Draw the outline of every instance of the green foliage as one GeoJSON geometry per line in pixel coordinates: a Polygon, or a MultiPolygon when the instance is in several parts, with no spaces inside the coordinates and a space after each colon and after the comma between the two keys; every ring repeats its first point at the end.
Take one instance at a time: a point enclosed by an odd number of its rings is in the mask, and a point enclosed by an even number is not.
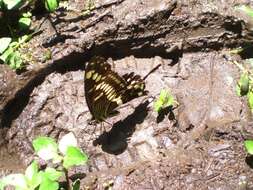
{"type": "Polygon", "coordinates": [[[42,181],[43,178],[42,177],[41,172],[38,172],[38,165],[35,161],[26,169],[25,174],[11,174],[1,179],[0,184],[0,189],[3,190],[6,185],[10,185],[15,187],[16,189],[23,190],[30,190],[34,189],[39,186],[42,181]]]}
{"type": "MultiPolygon", "coordinates": [[[[238,82],[237,81],[236,90],[236,94],[239,96],[247,96],[248,104],[252,112],[253,112],[253,85],[252,87],[253,81],[253,74],[252,70],[253,66],[253,59],[249,59],[245,60],[245,65],[248,67],[245,67],[241,64],[235,61],[233,62],[242,72],[242,73],[238,82]]],[[[245,13],[253,19],[253,9],[248,6],[244,5],[239,5],[241,6],[237,6],[236,9],[245,13]]],[[[240,53],[245,50],[242,48],[237,48],[239,49],[231,50],[230,53],[232,54],[236,54],[240,53]]]]}
{"type": "MultiPolygon", "coordinates": [[[[34,189],[43,190],[59,190],[59,179],[65,175],[66,181],[69,182],[67,171],[70,167],[77,165],[82,165],[86,163],[88,159],[87,155],[82,152],[77,146],[77,141],[72,132],[61,138],[58,145],[55,140],[49,137],[39,137],[35,139],[32,143],[36,154],[42,159],[46,161],[52,160],[55,164],[57,162],[60,166],[56,168],[48,167],[47,166],[44,170],[40,170],[37,162],[33,161],[30,166],[28,166],[24,174],[11,174],[5,177],[0,180],[0,190],[4,190],[4,188],[8,185],[14,186],[16,190],[36,190],[34,189]]],[[[72,187],[69,183],[68,187],[73,190],[80,190],[80,180],[77,180],[72,183],[72,187]]]]}
{"type": "Polygon", "coordinates": [[[236,94],[239,96],[247,96],[248,103],[249,107],[253,113],[253,74],[251,70],[252,70],[253,66],[253,59],[249,59],[245,61],[245,67],[241,64],[235,61],[233,62],[242,72],[242,73],[239,80],[238,81],[236,87],[236,94]]]}
{"type": "Polygon", "coordinates": [[[22,17],[19,18],[18,24],[20,29],[23,30],[28,30],[31,24],[31,18],[32,14],[29,12],[25,13],[24,14],[23,12],[22,17]]]}
{"type": "Polygon", "coordinates": [[[161,110],[170,106],[172,106],[176,104],[177,104],[177,103],[174,98],[168,90],[162,89],[160,93],[160,95],[158,99],[154,102],[154,109],[156,112],[160,112],[161,110]]]}
{"type": "Polygon", "coordinates": [[[80,180],[78,179],[74,181],[72,185],[72,190],[79,190],[80,188],[80,180]]]}
{"type": "Polygon", "coordinates": [[[248,73],[244,73],[242,74],[241,74],[240,78],[236,87],[236,91],[238,96],[242,96],[246,95],[249,91],[249,86],[250,88],[249,83],[250,79],[249,78],[248,73]]]}
{"type": "Polygon", "coordinates": [[[46,161],[49,160],[56,158],[57,158],[58,155],[57,144],[54,139],[53,139],[49,137],[39,137],[33,141],[33,146],[36,154],[41,158],[46,161]]]}
{"type": "Polygon", "coordinates": [[[80,151],[81,150],[77,148],[72,146],[69,146],[67,149],[66,154],[63,160],[63,166],[67,169],[71,167],[72,166],[78,165],[82,165],[85,164],[88,159],[87,155],[85,155],[80,151]]]}
{"type": "Polygon", "coordinates": [[[54,12],[59,6],[59,1],[57,0],[45,0],[45,8],[46,8],[48,12],[54,12]]]}
{"type": "Polygon", "coordinates": [[[247,97],[249,106],[252,112],[253,110],[253,91],[252,90],[248,92],[247,97]]]}
{"type": "Polygon", "coordinates": [[[241,6],[237,6],[236,9],[242,11],[248,15],[253,18],[253,9],[251,7],[244,5],[239,5],[241,6]]]}
{"type": "Polygon", "coordinates": [[[12,38],[6,37],[2,37],[4,38],[0,38],[0,54],[2,54],[8,47],[12,40],[10,39],[12,38]]]}
{"type": "MultiPolygon", "coordinates": [[[[7,64],[13,69],[18,70],[23,68],[24,66],[24,64],[21,53],[19,52],[19,48],[25,43],[30,40],[33,34],[29,34],[31,35],[26,35],[22,36],[15,41],[14,41],[10,43],[10,38],[0,38],[0,43],[3,42],[2,46],[4,50],[0,56],[0,58],[3,62],[7,64]]],[[[1,46],[0,48],[1,50],[1,46]]]]}
{"type": "MultiPolygon", "coordinates": [[[[2,13],[0,19],[0,26],[2,27],[0,31],[0,35],[5,37],[0,39],[0,58],[4,63],[9,65],[12,69],[17,70],[24,68],[24,61],[27,56],[20,53],[19,48],[21,44],[29,41],[21,42],[20,39],[29,36],[33,37],[33,32],[31,35],[30,27],[32,23],[32,16],[31,12],[35,6],[34,7],[35,0],[0,0],[0,9],[2,13]]],[[[59,4],[59,0],[43,0],[45,4],[45,8],[50,12],[54,11],[58,8],[59,4]]],[[[32,38],[26,38],[30,40],[32,38]]]]}
{"type": "Polygon", "coordinates": [[[246,149],[246,150],[249,154],[253,155],[253,140],[246,140],[245,142],[244,140],[244,145],[246,149]]]}
{"type": "Polygon", "coordinates": [[[24,2],[21,0],[2,0],[3,4],[3,6],[9,10],[15,10],[21,7],[24,2]]]}

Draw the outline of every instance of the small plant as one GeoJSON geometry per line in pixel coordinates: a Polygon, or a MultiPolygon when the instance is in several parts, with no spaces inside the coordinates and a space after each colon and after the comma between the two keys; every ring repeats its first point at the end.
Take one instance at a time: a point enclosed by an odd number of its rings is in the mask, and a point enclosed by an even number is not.
{"type": "MultiPolygon", "coordinates": [[[[253,112],[253,74],[252,70],[253,66],[253,59],[248,59],[245,61],[247,64],[247,68],[249,65],[250,69],[246,68],[241,64],[235,61],[232,62],[242,71],[242,73],[236,87],[236,92],[238,96],[247,96],[248,104],[252,112],[253,112]]],[[[249,16],[253,19],[253,9],[248,6],[242,5],[240,5],[235,7],[236,10],[241,11],[248,15],[249,16]]],[[[238,49],[232,50],[229,52],[232,54],[238,54],[244,51],[244,48],[236,48],[238,49]]]]}
{"type": "Polygon", "coordinates": [[[168,90],[162,89],[160,93],[159,97],[154,103],[154,110],[159,113],[162,110],[168,107],[173,106],[178,103],[171,94],[168,90]]]}
{"type": "Polygon", "coordinates": [[[7,64],[13,69],[18,70],[23,68],[24,66],[24,64],[21,53],[19,52],[19,48],[25,43],[30,40],[33,34],[29,34],[31,35],[25,35],[19,38],[15,41],[12,41],[12,39],[7,37],[1,38],[0,39],[0,60],[7,64]]]}
{"type": "Polygon", "coordinates": [[[73,166],[82,165],[86,163],[88,159],[87,155],[82,152],[77,146],[77,141],[72,132],[63,136],[60,140],[58,145],[55,140],[49,137],[39,137],[35,139],[32,143],[36,154],[42,159],[48,162],[52,161],[53,164],[58,165],[57,167],[47,167],[43,170],[40,170],[37,162],[33,161],[30,166],[28,166],[24,174],[11,174],[5,177],[0,180],[0,190],[4,190],[4,187],[8,185],[14,186],[16,190],[32,190],[36,189],[41,190],[59,190],[59,179],[64,176],[66,180],[67,184],[67,190],[76,190],[80,189],[80,181],[79,179],[75,181],[71,184],[68,174],[68,169],[73,166]]]}
{"type": "MultiPolygon", "coordinates": [[[[253,74],[250,68],[244,68],[243,65],[238,63],[239,62],[234,61],[233,63],[242,71],[242,73],[239,80],[238,81],[236,87],[236,94],[239,96],[247,96],[248,103],[249,107],[253,113],[253,74]]],[[[251,68],[253,65],[253,59],[249,59],[245,61],[251,68]]]]}
{"type": "MultiPolygon", "coordinates": [[[[1,32],[0,36],[5,36],[4,38],[0,38],[0,58],[4,63],[9,65],[12,69],[17,70],[24,68],[24,61],[26,56],[20,53],[19,49],[25,42],[29,41],[34,34],[39,31],[34,31],[32,34],[29,30],[32,22],[32,16],[31,12],[34,7],[33,3],[37,0],[0,0],[0,5],[1,15],[0,20],[1,32]]],[[[59,6],[59,0],[41,0],[39,1],[44,2],[45,8],[50,13],[56,10],[59,6]]]]}
{"type": "Polygon", "coordinates": [[[59,0],[45,0],[45,8],[46,8],[48,12],[54,12],[59,6],[59,0]]]}
{"type": "Polygon", "coordinates": [[[244,145],[246,149],[247,152],[251,155],[253,155],[253,140],[246,140],[245,142],[244,140],[244,145]]]}
{"type": "Polygon", "coordinates": [[[250,7],[245,5],[242,5],[235,7],[235,9],[241,11],[245,13],[251,17],[253,18],[253,9],[250,7]]]}

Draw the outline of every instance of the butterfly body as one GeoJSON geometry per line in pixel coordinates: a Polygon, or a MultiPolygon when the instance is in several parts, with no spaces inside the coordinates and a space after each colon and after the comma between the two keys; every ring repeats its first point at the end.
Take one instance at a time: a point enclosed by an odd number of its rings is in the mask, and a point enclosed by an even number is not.
{"type": "Polygon", "coordinates": [[[88,107],[93,118],[92,119],[98,122],[104,121],[109,117],[116,115],[119,112],[115,109],[119,106],[135,98],[145,95],[148,91],[145,91],[145,83],[143,79],[139,75],[135,75],[133,72],[120,76],[116,72],[112,71],[110,65],[103,57],[94,57],[87,63],[85,71],[85,96],[88,107]]]}

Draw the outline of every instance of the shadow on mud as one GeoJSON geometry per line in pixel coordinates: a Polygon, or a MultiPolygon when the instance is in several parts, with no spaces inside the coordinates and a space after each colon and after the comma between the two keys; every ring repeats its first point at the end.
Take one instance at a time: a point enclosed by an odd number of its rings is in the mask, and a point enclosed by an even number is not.
{"type": "Polygon", "coordinates": [[[110,154],[114,154],[116,155],[120,154],[125,151],[128,145],[127,141],[128,141],[129,136],[130,138],[134,132],[136,128],[136,125],[142,123],[145,119],[148,114],[148,106],[149,102],[148,100],[143,103],[139,104],[138,107],[136,107],[134,112],[128,116],[122,121],[120,121],[114,124],[112,128],[109,132],[105,132],[96,139],[93,143],[95,146],[98,145],[102,145],[102,150],[110,154]]]}
{"type": "Polygon", "coordinates": [[[253,156],[247,156],[245,159],[246,164],[252,169],[253,169],[253,156]]]}
{"type": "Polygon", "coordinates": [[[175,114],[173,112],[173,108],[174,107],[171,106],[167,107],[163,109],[158,112],[158,116],[156,120],[157,124],[158,123],[162,122],[165,118],[167,115],[170,121],[171,120],[175,120],[175,114]]]}

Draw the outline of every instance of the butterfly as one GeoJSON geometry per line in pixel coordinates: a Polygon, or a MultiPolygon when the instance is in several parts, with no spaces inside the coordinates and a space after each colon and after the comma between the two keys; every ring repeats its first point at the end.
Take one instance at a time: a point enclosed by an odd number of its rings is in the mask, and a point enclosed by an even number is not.
{"type": "Polygon", "coordinates": [[[146,95],[148,91],[145,90],[145,78],[141,78],[141,76],[133,73],[135,72],[128,73],[121,76],[117,73],[112,70],[110,64],[103,57],[95,56],[87,63],[85,70],[84,78],[85,88],[84,87],[86,101],[93,120],[97,122],[103,122],[108,118],[114,116],[119,113],[116,109],[121,105],[126,103],[138,97],[146,95]]]}

